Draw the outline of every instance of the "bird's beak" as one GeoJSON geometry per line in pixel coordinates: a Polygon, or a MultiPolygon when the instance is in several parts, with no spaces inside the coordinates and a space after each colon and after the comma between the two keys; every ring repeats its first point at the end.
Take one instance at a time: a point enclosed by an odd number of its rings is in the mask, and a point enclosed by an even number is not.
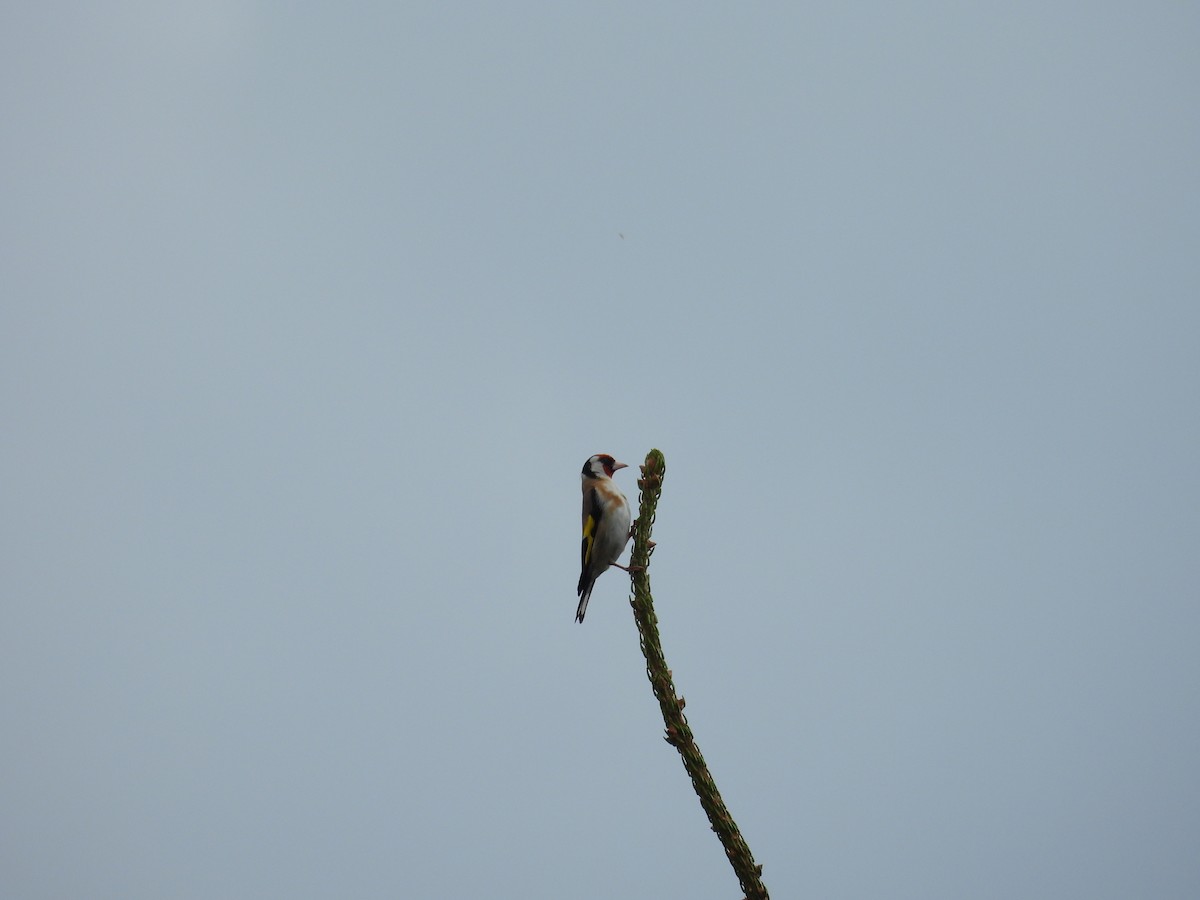
{"type": "Polygon", "coordinates": [[[612,467],[614,472],[620,469],[627,468],[628,464],[623,463],[619,462],[614,462],[612,467]]]}

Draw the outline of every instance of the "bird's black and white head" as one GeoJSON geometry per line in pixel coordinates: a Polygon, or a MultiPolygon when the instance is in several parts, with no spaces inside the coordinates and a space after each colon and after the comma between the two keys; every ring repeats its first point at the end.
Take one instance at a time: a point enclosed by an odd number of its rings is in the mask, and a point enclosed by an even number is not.
{"type": "Polygon", "coordinates": [[[611,455],[603,454],[597,454],[589,458],[585,463],[582,470],[582,476],[585,480],[591,478],[611,477],[617,470],[628,467],[625,463],[617,462],[611,455]]]}

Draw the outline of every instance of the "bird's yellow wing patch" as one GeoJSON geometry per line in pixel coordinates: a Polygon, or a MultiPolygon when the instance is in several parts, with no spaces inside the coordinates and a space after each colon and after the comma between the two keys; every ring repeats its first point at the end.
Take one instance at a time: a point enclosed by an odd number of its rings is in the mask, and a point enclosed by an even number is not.
{"type": "Polygon", "coordinates": [[[595,538],[595,532],[597,521],[596,517],[592,515],[588,515],[585,519],[583,525],[583,535],[581,551],[582,561],[583,566],[586,567],[589,561],[595,538]]]}

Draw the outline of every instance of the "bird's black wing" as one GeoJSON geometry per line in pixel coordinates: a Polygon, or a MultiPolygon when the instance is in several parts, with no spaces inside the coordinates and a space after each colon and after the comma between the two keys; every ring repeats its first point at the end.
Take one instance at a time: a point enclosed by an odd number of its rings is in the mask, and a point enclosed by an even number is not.
{"type": "Polygon", "coordinates": [[[603,508],[599,501],[597,491],[593,488],[585,493],[583,499],[582,519],[581,574],[577,591],[582,592],[586,584],[596,536],[598,532],[603,514],[603,508]]]}

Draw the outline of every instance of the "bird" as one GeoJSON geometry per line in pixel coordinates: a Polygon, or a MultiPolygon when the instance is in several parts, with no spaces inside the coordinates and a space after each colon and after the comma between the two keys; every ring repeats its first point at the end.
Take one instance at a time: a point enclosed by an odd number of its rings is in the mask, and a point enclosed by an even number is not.
{"type": "Polygon", "coordinates": [[[631,513],[628,501],[612,479],[613,474],[620,469],[629,467],[606,454],[598,454],[590,457],[584,464],[582,470],[582,524],[581,573],[577,590],[579,601],[575,621],[582,623],[593,587],[598,577],[611,566],[629,570],[616,562],[630,538],[631,513]]]}

